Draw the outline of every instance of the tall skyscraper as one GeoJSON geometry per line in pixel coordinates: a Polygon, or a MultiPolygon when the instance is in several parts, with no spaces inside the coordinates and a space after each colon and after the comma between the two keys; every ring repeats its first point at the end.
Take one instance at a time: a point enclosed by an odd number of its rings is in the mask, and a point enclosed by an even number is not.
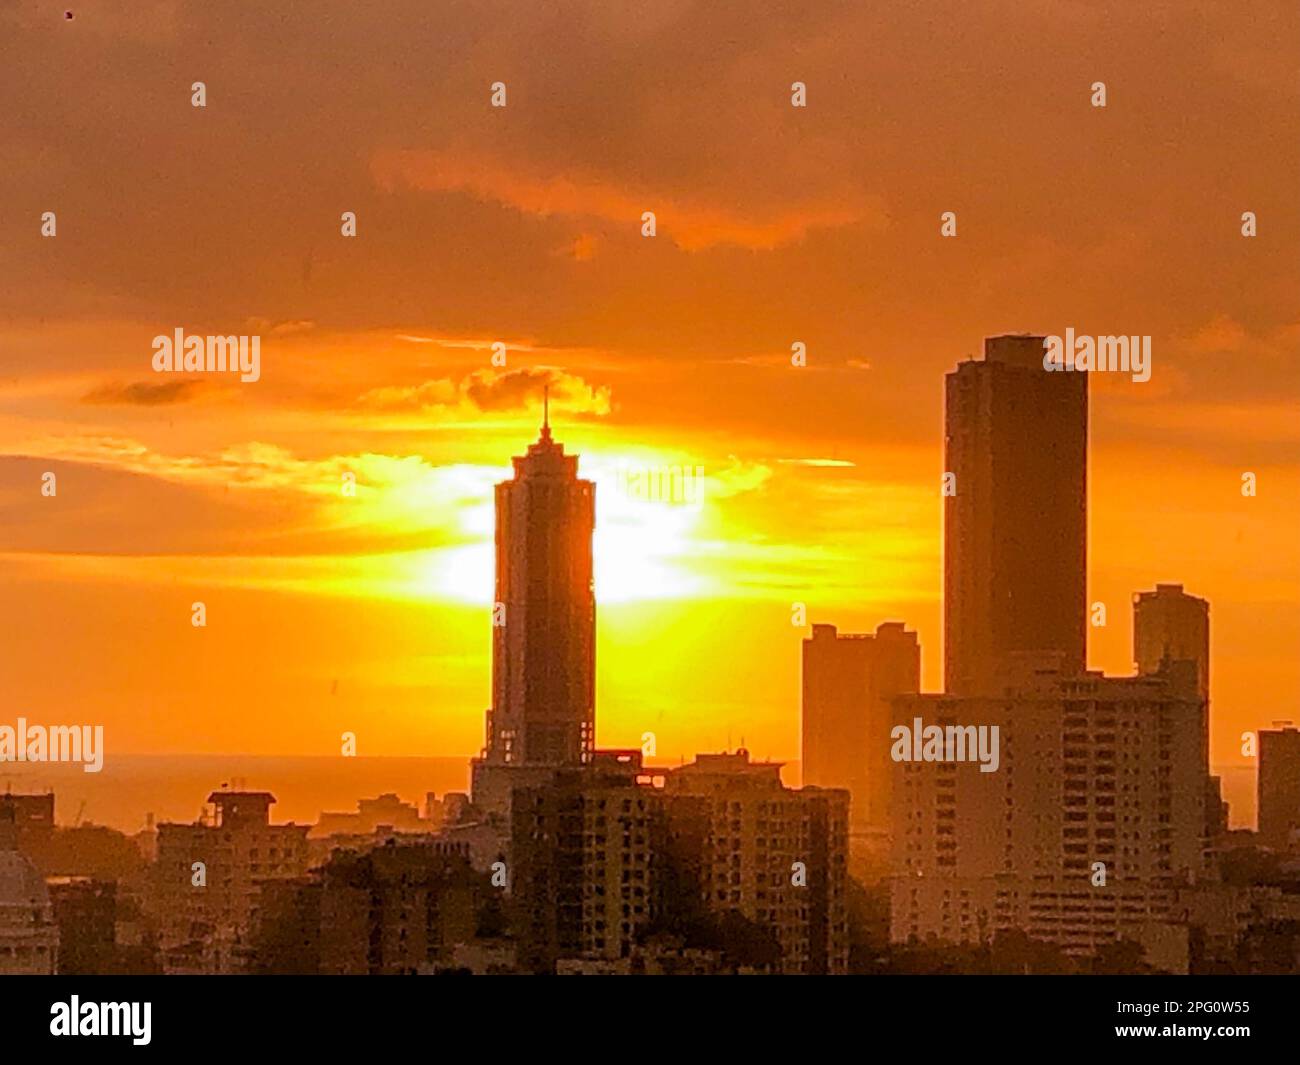
{"type": "Polygon", "coordinates": [[[850,822],[855,831],[888,830],[892,767],[889,755],[893,696],[919,692],[920,650],[916,633],[905,630],[902,621],[879,624],[875,635],[839,634],[834,625],[814,624],[811,637],[803,642],[802,762],[804,784],[828,788],[845,788],[851,793],[850,822]]]}
{"type": "Polygon", "coordinates": [[[999,336],[986,339],[984,361],[965,361],[946,377],[946,471],[955,475],[955,488],[945,500],[944,648],[946,692],[961,695],[985,694],[997,688],[997,672],[1011,652],[1060,651],[1066,672],[1082,672],[1086,662],[1086,537],[1088,382],[1085,373],[1044,371],[1042,336],[999,336]]]}
{"type": "Polygon", "coordinates": [[[1157,584],[1154,591],[1137,593],[1134,597],[1134,658],[1139,674],[1148,675],[1159,673],[1163,661],[1188,661],[1196,663],[1199,689],[1204,700],[1209,698],[1209,605],[1206,600],[1186,594],[1181,584],[1157,584]]]}
{"type": "Polygon", "coordinates": [[[500,765],[559,766],[589,763],[594,746],[595,603],[593,581],[594,483],[577,477],[577,456],[564,454],[563,445],[553,441],[547,416],[537,442],[530,446],[526,455],[513,458],[514,478],[496,485],[496,599],[493,640],[493,700],[487,721],[486,763],[500,765]]]}
{"type": "Polygon", "coordinates": [[[1186,594],[1181,584],[1157,584],[1154,591],[1136,593],[1133,598],[1133,635],[1134,659],[1139,675],[1156,676],[1175,662],[1191,663],[1195,671],[1202,711],[1200,725],[1205,756],[1206,834],[1211,840],[1227,831],[1226,809],[1222,799],[1220,779],[1210,774],[1209,639],[1209,605],[1206,600],[1186,594]]]}
{"type": "Polygon", "coordinates": [[[1273,730],[1261,730],[1259,734],[1258,788],[1258,826],[1260,841],[1266,845],[1280,849],[1288,847],[1292,832],[1300,828],[1300,730],[1290,727],[1273,730]]]}

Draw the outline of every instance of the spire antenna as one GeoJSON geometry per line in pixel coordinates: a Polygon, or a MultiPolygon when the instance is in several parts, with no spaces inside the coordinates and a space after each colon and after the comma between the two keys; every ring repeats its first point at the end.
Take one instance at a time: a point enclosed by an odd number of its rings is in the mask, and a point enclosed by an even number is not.
{"type": "Polygon", "coordinates": [[[541,438],[548,441],[551,437],[549,422],[549,383],[544,385],[544,412],[543,425],[541,431],[541,438]]]}

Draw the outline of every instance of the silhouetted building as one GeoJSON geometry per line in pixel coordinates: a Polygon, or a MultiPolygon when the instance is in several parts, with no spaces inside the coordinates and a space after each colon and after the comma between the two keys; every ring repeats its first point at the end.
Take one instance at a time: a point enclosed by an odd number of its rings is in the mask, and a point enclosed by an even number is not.
{"type": "Polygon", "coordinates": [[[599,757],[590,767],[560,772],[544,785],[516,789],[511,807],[511,909],[514,930],[519,939],[519,965],[528,972],[552,972],[561,958],[613,961],[628,958],[638,937],[656,915],[656,849],[663,830],[663,810],[658,791],[636,785],[641,753],[636,751],[622,764],[599,757]]]}
{"type": "Polygon", "coordinates": [[[496,602],[505,612],[493,629],[493,701],[488,720],[486,760],[493,763],[536,765],[576,765],[590,760],[594,744],[595,599],[593,581],[594,483],[577,478],[577,456],[564,454],[563,445],[552,440],[549,424],[544,424],[538,441],[530,446],[526,455],[514,459],[515,478],[496,485],[496,602]]]}
{"type": "Polygon", "coordinates": [[[1258,826],[1260,841],[1271,848],[1284,849],[1293,843],[1293,833],[1300,829],[1300,729],[1285,727],[1274,730],[1260,730],[1259,739],[1257,788],[1258,796],[1258,826]]]}
{"type": "MultiPolygon", "coordinates": [[[[395,793],[387,793],[373,799],[359,799],[356,813],[322,812],[316,825],[311,828],[309,834],[313,839],[335,835],[368,835],[384,828],[407,833],[432,832],[437,830],[439,824],[421,817],[417,807],[403,802],[395,793]]],[[[438,811],[434,805],[431,810],[438,811]]]]}
{"type": "Polygon", "coordinates": [[[256,922],[251,934],[252,946],[250,967],[253,972],[265,975],[319,975],[321,971],[322,941],[322,874],[319,868],[308,874],[266,882],[262,885],[256,922]]]}
{"type": "Polygon", "coordinates": [[[51,792],[35,794],[0,794],[0,816],[5,818],[12,824],[16,849],[35,861],[39,868],[50,853],[55,829],[55,795],[51,792]]]}
{"type": "Polygon", "coordinates": [[[639,752],[624,752],[631,762],[602,764],[602,751],[590,767],[559,772],[545,785],[517,789],[512,808],[511,912],[521,969],[532,972],[619,973],[699,970],[836,974],[847,970],[848,939],[846,905],[848,794],[841,790],[784,788],[777,763],[752,763],[744,750],[732,754],[702,755],[685,767],[651,772],[640,767],[639,752]],[[663,788],[647,786],[654,777],[663,779],[663,788]]]}
{"type": "Polygon", "coordinates": [[[1210,775],[1207,780],[1206,803],[1206,833],[1207,841],[1213,841],[1229,833],[1230,805],[1223,797],[1222,778],[1217,775],[1210,775]]]}
{"type": "Polygon", "coordinates": [[[590,763],[594,754],[595,606],[593,575],[594,483],[577,477],[577,456],[564,454],[563,446],[553,440],[546,420],[539,437],[524,456],[513,458],[515,477],[496,486],[496,598],[493,617],[493,701],[487,715],[485,749],[472,763],[472,802],[495,824],[508,825],[512,790],[547,784],[555,769],[590,763]]]}
{"type": "Polygon", "coordinates": [[[891,939],[897,942],[933,937],[954,942],[985,942],[996,932],[1017,929],[1036,939],[1057,943],[1070,955],[1089,954],[1121,937],[1165,943],[1173,890],[1204,875],[1204,754],[1199,722],[1202,704],[1191,663],[1172,663],[1160,675],[1117,678],[1062,669],[1059,655],[1026,655],[1012,658],[999,695],[966,698],[937,695],[904,696],[895,701],[896,722],[915,736],[917,724],[944,729],[943,760],[896,761],[894,867],[891,883],[891,939]],[[982,728],[997,761],[973,758],[977,729],[982,728]],[[950,728],[954,739],[967,728],[961,748],[948,739],[950,728]]]}
{"type": "Polygon", "coordinates": [[[945,498],[944,549],[944,641],[945,691],[958,695],[986,694],[999,689],[997,673],[1007,654],[1029,651],[1059,651],[1066,672],[1083,672],[1086,660],[1086,622],[1088,373],[1045,371],[1043,337],[1001,336],[986,338],[984,361],[964,361],[946,377],[945,470],[955,476],[955,490],[945,498]]]}
{"type": "Polygon", "coordinates": [[[54,913],[59,929],[59,972],[63,975],[111,974],[117,971],[116,929],[117,915],[117,883],[88,877],[69,876],[48,878],[47,885],[54,913]]]}
{"type": "Polygon", "coordinates": [[[1164,661],[1190,661],[1196,663],[1199,690],[1203,699],[1209,700],[1210,637],[1209,632],[1209,605],[1206,600],[1186,594],[1181,584],[1157,584],[1154,591],[1137,593],[1134,597],[1133,625],[1134,659],[1139,674],[1147,675],[1159,672],[1164,661]]]}
{"type": "Polygon", "coordinates": [[[916,633],[907,631],[901,621],[880,624],[874,635],[839,634],[833,625],[813,624],[811,638],[803,641],[802,710],[802,767],[804,785],[847,789],[851,794],[850,821],[855,830],[888,830],[892,767],[889,756],[889,736],[892,723],[892,697],[920,691],[920,651],[916,633]]]}
{"type": "Polygon", "coordinates": [[[696,761],[667,772],[664,791],[679,864],[688,858],[692,837],[702,849],[697,860],[700,893],[706,913],[716,918],[735,913],[762,929],[770,929],[779,947],[779,971],[789,974],[837,974],[847,972],[849,945],[847,915],[848,794],[845,790],[807,787],[797,791],[782,785],[779,763],[754,763],[744,749],[731,753],[697,755],[696,761]]]}
{"type": "Polygon", "coordinates": [[[256,967],[259,972],[278,974],[370,975],[401,975],[452,964],[455,946],[475,941],[480,899],[496,890],[487,887],[487,878],[472,871],[463,850],[423,837],[401,842],[393,841],[362,853],[337,851],[324,866],[306,876],[265,884],[256,934],[256,967]]]}
{"type": "Polygon", "coordinates": [[[1227,831],[1227,816],[1221,793],[1221,781],[1210,774],[1210,721],[1209,688],[1210,644],[1209,605],[1206,600],[1186,594],[1181,584],[1157,584],[1154,591],[1136,593],[1133,598],[1133,633],[1134,661],[1140,675],[1157,675],[1169,662],[1191,662],[1196,672],[1199,696],[1202,702],[1201,728],[1206,755],[1205,772],[1206,836],[1214,838],[1227,831]]]}
{"type": "Polygon", "coordinates": [[[271,825],[269,808],[276,800],[267,792],[217,791],[206,800],[214,809],[212,816],[192,824],[158,824],[157,859],[153,872],[154,906],[163,966],[167,973],[237,972],[246,963],[250,937],[259,904],[260,886],[266,879],[298,877],[307,871],[307,825],[271,825]]]}
{"type": "Polygon", "coordinates": [[[420,965],[451,960],[452,945],[472,941],[476,927],[476,894],[481,878],[472,872],[465,856],[425,843],[384,846],[360,856],[340,856],[324,868],[321,904],[322,937],[321,972],[327,974],[398,974],[414,972],[420,965]]]}
{"type": "Polygon", "coordinates": [[[1209,605],[1206,600],[1186,594],[1181,584],[1157,584],[1154,591],[1134,594],[1133,625],[1134,659],[1139,675],[1157,674],[1167,663],[1181,661],[1194,663],[1203,710],[1201,725],[1206,749],[1207,833],[1213,836],[1221,819],[1221,790],[1209,771],[1210,714],[1209,709],[1209,605]]]}
{"type": "MultiPolygon", "coordinates": [[[[441,819],[444,826],[453,826],[472,816],[472,804],[468,794],[457,792],[446,793],[441,803],[441,819]]],[[[434,805],[436,801],[430,792],[426,816],[434,820],[434,805]]]]}

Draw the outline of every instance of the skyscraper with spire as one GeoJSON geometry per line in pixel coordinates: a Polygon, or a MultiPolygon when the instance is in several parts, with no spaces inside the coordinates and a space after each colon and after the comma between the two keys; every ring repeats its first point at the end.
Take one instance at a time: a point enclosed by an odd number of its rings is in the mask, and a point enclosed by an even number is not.
{"type": "Polygon", "coordinates": [[[493,700],[488,715],[484,762],[499,765],[560,767],[582,765],[591,761],[594,744],[595,605],[593,575],[594,484],[577,476],[577,455],[566,455],[562,444],[552,440],[547,394],[540,436],[524,455],[513,458],[514,478],[496,485],[496,582],[493,641],[493,700]]]}

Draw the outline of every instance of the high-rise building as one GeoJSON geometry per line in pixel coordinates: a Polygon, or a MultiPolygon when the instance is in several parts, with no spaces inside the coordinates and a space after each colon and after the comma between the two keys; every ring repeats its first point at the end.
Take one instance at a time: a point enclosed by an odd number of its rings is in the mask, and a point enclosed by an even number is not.
{"type": "Polygon", "coordinates": [[[1181,584],[1157,584],[1154,591],[1136,593],[1133,598],[1133,633],[1134,659],[1139,675],[1155,675],[1171,662],[1188,662],[1194,665],[1202,708],[1200,725],[1206,755],[1205,782],[1206,836],[1215,839],[1227,832],[1227,818],[1221,792],[1221,780],[1210,773],[1209,637],[1209,605],[1206,600],[1186,594],[1181,584]]]}
{"type": "Polygon", "coordinates": [[[477,898],[488,890],[463,855],[429,842],[378,847],[363,855],[339,853],[322,870],[321,921],[321,973],[326,974],[410,974],[425,965],[450,962],[453,945],[474,939],[477,898]]]}
{"type": "Polygon", "coordinates": [[[595,608],[593,573],[594,484],[577,476],[577,456],[564,454],[563,446],[552,439],[547,407],[539,437],[524,456],[514,457],[514,478],[496,485],[496,599],[493,615],[493,701],[486,718],[486,742],[482,755],[471,762],[473,803],[500,832],[509,832],[511,797],[516,789],[542,786],[554,779],[556,771],[594,762],[595,608]]]}
{"type": "Polygon", "coordinates": [[[1293,833],[1300,829],[1300,730],[1291,727],[1259,731],[1257,788],[1258,794],[1258,827],[1260,840],[1268,846],[1283,849],[1289,846],[1293,833]]]}
{"type": "Polygon", "coordinates": [[[663,805],[659,790],[636,785],[641,752],[626,752],[627,764],[609,763],[603,754],[591,766],[559,771],[544,785],[516,788],[511,805],[512,870],[511,905],[519,948],[518,962],[526,972],[551,972],[561,959],[612,962],[630,958],[638,939],[658,914],[657,854],[663,834],[663,805]]]}
{"type": "Polygon", "coordinates": [[[997,675],[1009,653],[1059,651],[1065,670],[1082,673],[1086,663],[1086,540],[1088,373],[1047,371],[1043,367],[1044,337],[1000,336],[985,339],[985,359],[965,361],[946,377],[945,470],[956,477],[945,499],[944,560],[944,641],[945,691],[958,695],[976,695],[998,690],[997,675]]]}
{"type": "Polygon", "coordinates": [[[772,932],[779,948],[779,971],[788,974],[839,974],[847,971],[849,951],[847,909],[848,792],[807,786],[800,790],[787,789],[780,779],[780,763],[752,762],[744,749],[731,753],[697,755],[696,761],[667,772],[664,791],[668,804],[669,833],[676,846],[675,862],[681,871],[690,848],[682,844],[693,837],[702,849],[690,865],[697,868],[703,909],[716,916],[733,912],[772,932]]]}
{"type": "Polygon", "coordinates": [[[577,765],[590,761],[594,745],[595,605],[593,575],[594,484],[577,476],[577,456],[564,454],[563,445],[554,441],[546,418],[539,437],[523,456],[513,458],[514,478],[496,485],[496,601],[493,640],[493,701],[488,715],[485,760],[491,764],[552,766],[577,765]]]}
{"type": "Polygon", "coordinates": [[[919,692],[920,650],[916,633],[906,630],[900,621],[880,624],[874,635],[839,634],[833,625],[813,624],[811,638],[803,641],[802,712],[802,764],[804,784],[849,790],[851,796],[850,822],[855,831],[888,830],[892,768],[889,756],[893,696],[919,692]]]}
{"type": "Polygon", "coordinates": [[[59,951],[58,970],[61,975],[102,975],[117,972],[116,939],[116,925],[118,914],[117,881],[80,876],[47,877],[46,884],[59,930],[59,951]]]}
{"type": "Polygon", "coordinates": [[[163,823],[158,825],[157,857],[153,872],[153,905],[158,924],[158,945],[166,973],[215,973],[239,971],[246,963],[263,881],[304,875],[308,862],[307,825],[271,825],[269,809],[276,799],[267,792],[217,791],[207,797],[213,813],[192,824],[163,823]]]}
{"type": "Polygon", "coordinates": [[[1139,673],[1145,675],[1158,673],[1164,661],[1191,661],[1196,663],[1199,689],[1204,699],[1209,699],[1209,605],[1206,600],[1186,594],[1181,584],[1157,584],[1154,591],[1135,593],[1133,619],[1134,659],[1139,673]]]}
{"type": "Polygon", "coordinates": [[[682,768],[650,771],[640,765],[640,751],[598,752],[592,765],[556,771],[546,784],[515,787],[511,808],[511,908],[520,968],[532,972],[648,971],[655,967],[653,936],[676,938],[682,950],[720,950],[717,962],[740,970],[793,973],[843,973],[848,963],[847,887],[848,795],[844,790],[783,787],[778,763],[753,763],[744,749],[731,754],[702,755],[682,768]],[[647,786],[651,778],[663,780],[663,787],[647,786]]]}
{"type": "Polygon", "coordinates": [[[1172,891],[1201,877],[1204,859],[1204,754],[1198,726],[1201,707],[1195,671],[1189,663],[1172,663],[1159,675],[1116,678],[1064,669],[1058,654],[1012,656],[999,694],[964,698],[940,695],[903,696],[895,701],[896,722],[915,733],[917,722],[944,730],[944,760],[896,761],[894,855],[891,885],[891,938],[897,942],[931,937],[954,942],[986,942],[996,932],[1015,929],[1060,946],[1069,954],[1087,954],[1119,938],[1138,939],[1172,923],[1172,891]],[[947,730],[984,729],[997,758],[982,764],[947,743],[947,730]]]}
{"type": "Polygon", "coordinates": [[[51,792],[30,794],[20,794],[6,793],[0,796],[0,819],[12,824],[16,849],[32,859],[40,869],[45,863],[50,853],[55,827],[55,795],[51,792]]]}

